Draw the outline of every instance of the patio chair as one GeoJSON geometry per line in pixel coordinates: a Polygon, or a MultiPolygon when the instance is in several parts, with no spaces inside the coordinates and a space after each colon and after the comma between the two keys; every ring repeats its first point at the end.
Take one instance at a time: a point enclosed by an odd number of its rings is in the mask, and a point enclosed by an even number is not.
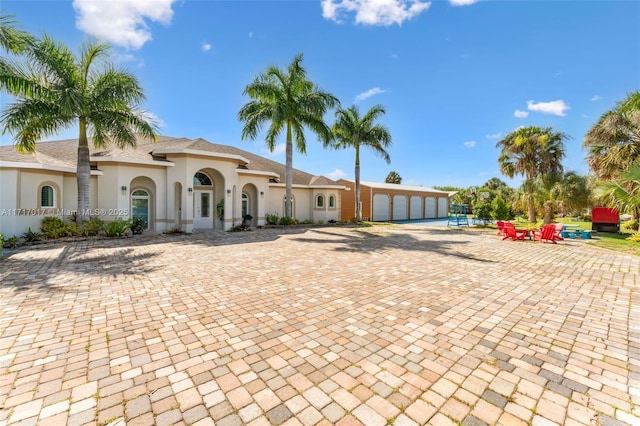
{"type": "Polygon", "coordinates": [[[556,240],[564,240],[563,236],[564,228],[564,224],[560,223],[555,223],[555,236],[556,240]]]}
{"type": "Polygon", "coordinates": [[[503,229],[504,235],[503,240],[509,239],[509,238],[513,241],[521,240],[524,241],[526,237],[528,232],[525,230],[517,230],[514,224],[509,222],[505,222],[503,229]]]}
{"type": "Polygon", "coordinates": [[[553,224],[546,224],[539,230],[532,230],[532,239],[535,241],[556,243],[557,238],[556,235],[557,227],[553,224]]]}
{"type": "Polygon", "coordinates": [[[504,235],[504,230],[503,232],[505,222],[500,220],[496,222],[496,224],[498,231],[497,235],[504,235]]]}

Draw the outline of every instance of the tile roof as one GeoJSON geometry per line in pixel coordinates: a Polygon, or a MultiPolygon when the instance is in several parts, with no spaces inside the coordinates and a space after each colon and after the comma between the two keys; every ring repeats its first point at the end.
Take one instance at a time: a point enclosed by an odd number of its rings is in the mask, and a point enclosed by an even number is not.
{"type": "MultiPolygon", "coordinates": [[[[130,147],[122,148],[112,145],[105,148],[95,149],[90,142],[90,150],[92,161],[99,162],[99,157],[112,157],[145,160],[153,160],[152,153],[161,150],[173,149],[180,150],[195,150],[213,153],[237,155],[249,160],[249,164],[238,164],[249,170],[271,172],[279,175],[279,182],[284,183],[285,179],[285,165],[232,146],[226,145],[214,144],[200,138],[194,139],[159,136],[155,143],[140,138],[135,148],[130,147]]],[[[37,163],[75,168],[77,159],[77,139],[62,140],[36,143],[36,154],[19,154],[13,146],[0,146],[0,160],[4,161],[30,163],[37,163]]],[[[332,185],[339,185],[338,183],[323,176],[316,176],[297,169],[293,169],[293,183],[299,185],[313,185],[317,186],[332,185]]]]}

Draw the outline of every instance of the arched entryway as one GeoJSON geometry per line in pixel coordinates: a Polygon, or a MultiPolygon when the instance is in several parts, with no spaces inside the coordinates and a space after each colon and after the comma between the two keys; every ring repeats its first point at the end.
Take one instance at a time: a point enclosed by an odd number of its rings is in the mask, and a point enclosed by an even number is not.
{"type": "Polygon", "coordinates": [[[256,186],[252,184],[247,184],[242,187],[241,202],[241,215],[243,219],[248,215],[252,218],[245,221],[250,226],[254,226],[257,224],[258,216],[258,191],[256,186]]]}
{"type": "Polygon", "coordinates": [[[155,229],[155,212],[156,186],[154,181],[147,177],[141,176],[133,179],[130,184],[130,214],[131,218],[139,218],[145,221],[145,229],[150,230],[155,229]]]}
{"type": "Polygon", "coordinates": [[[193,224],[194,229],[224,228],[224,218],[218,218],[218,211],[223,212],[226,207],[226,200],[224,198],[224,178],[217,170],[208,168],[203,168],[194,173],[193,178],[192,198],[193,224]],[[220,209],[217,208],[220,204],[220,209]]]}

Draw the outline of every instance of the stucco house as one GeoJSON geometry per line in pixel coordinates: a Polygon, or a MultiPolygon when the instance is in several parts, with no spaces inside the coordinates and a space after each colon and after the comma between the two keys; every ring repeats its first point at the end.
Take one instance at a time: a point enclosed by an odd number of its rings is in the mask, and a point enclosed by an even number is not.
{"type": "MultiPolygon", "coordinates": [[[[363,220],[381,221],[427,219],[444,218],[448,217],[451,193],[420,186],[362,181],[360,185],[361,192],[360,197],[362,216],[363,220]]],[[[341,205],[341,218],[345,221],[355,217],[355,182],[347,179],[341,179],[337,182],[348,190],[342,192],[341,205]]]]}
{"type": "MultiPolygon", "coordinates": [[[[241,223],[245,215],[251,215],[251,226],[265,225],[265,214],[284,215],[285,165],[231,146],[214,144],[202,139],[177,138],[162,136],[154,143],[141,139],[135,148],[120,149],[114,146],[101,150],[91,149],[90,209],[92,214],[107,222],[120,218],[143,217],[147,222],[149,230],[160,232],[176,227],[188,232],[198,229],[229,229],[241,223]],[[219,219],[217,213],[219,203],[223,210],[223,219],[219,219]]],[[[77,208],[77,186],[76,179],[77,139],[37,143],[35,154],[22,155],[12,146],[0,146],[0,232],[6,236],[19,235],[29,229],[40,229],[42,217],[48,216],[69,217],[77,208]]],[[[338,220],[340,216],[342,185],[323,176],[317,176],[293,169],[293,217],[303,220],[321,221],[338,220]]]]}

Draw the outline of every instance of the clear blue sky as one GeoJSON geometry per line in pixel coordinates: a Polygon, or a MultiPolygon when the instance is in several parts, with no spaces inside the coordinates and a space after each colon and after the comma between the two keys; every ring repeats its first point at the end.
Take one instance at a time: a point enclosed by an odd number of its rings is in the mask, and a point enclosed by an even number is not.
{"type": "MultiPolygon", "coordinates": [[[[45,32],[76,50],[87,33],[98,36],[113,44],[113,61],[136,73],[147,93],[145,108],[161,121],[163,135],[196,138],[239,147],[284,163],[284,152],[267,153],[262,136],[254,141],[242,141],[237,112],[249,99],[242,95],[244,87],[269,65],[285,66],[301,51],[309,77],[323,89],[334,93],[345,107],[356,102],[363,112],[378,102],[388,109],[380,121],[392,131],[391,164],[367,152],[362,157],[362,180],[382,181],[391,170],[399,172],[406,184],[472,186],[496,176],[516,187],[520,180],[510,181],[498,172],[496,143],[500,137],[522,125],[551,126],[570,135],[564,169],[587,174],[582,141],[585,133],[599,116],[633,91],[640,89],[640,1],[481,1],[465,0],[424,2],[400,0],[258,1],[87,0],[61,1],[2,0],[3,13],[14,15],[24,29],[37,34],[45,32]]],[[[308,134],[307,155],[294,153],[294,167],[331,178],[354,177],[354,151],[325,151],[314,135],[308,134]]],[[[50,139],[77,137],[74,128],[50,139]]],[[[10,134],[1,135],[0,144],[11,144],[10,134]]],[[[6,95],[1,96],[2,105],[9,101],[6,95]]],[[[325,118],[332,124],[333,111],[325,118]]]]}

